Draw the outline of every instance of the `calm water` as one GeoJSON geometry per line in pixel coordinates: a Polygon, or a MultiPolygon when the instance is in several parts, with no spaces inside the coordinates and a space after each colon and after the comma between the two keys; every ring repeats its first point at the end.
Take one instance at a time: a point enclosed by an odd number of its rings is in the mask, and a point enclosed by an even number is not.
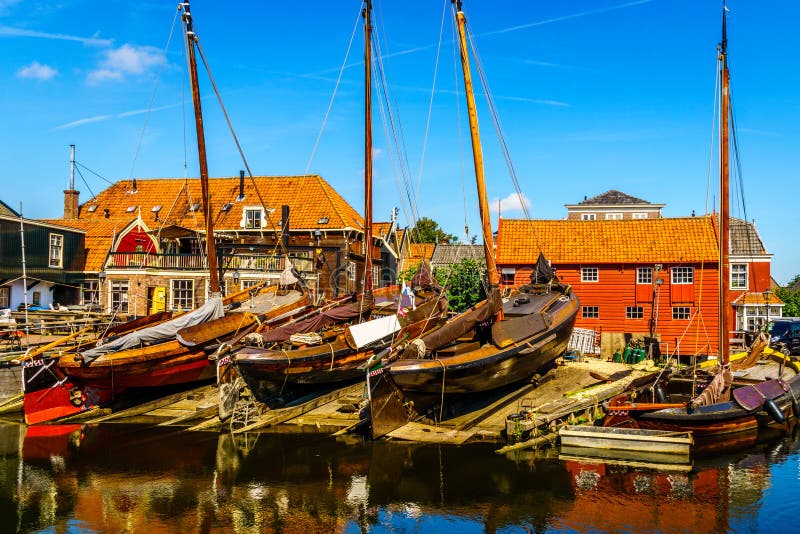
{"type": "Polygon", "coordinates": [[[0,529],[4,532],[276,532],[308,534],[314,532],[533,532],[566,531],[761,532],[794,530],[796,505],[800,500],[800,436],[798,432],[750,446],[741,452],[711,459],[695,459],[690,471],[655,470],[523,454],[508,457],[493,454],[494,446],[476,445],[459,447],[334,439],[312,435],[251,434],[244,436],[201,434],[120,425],[24,427],[11,423],[0,426],[0,529]]]}

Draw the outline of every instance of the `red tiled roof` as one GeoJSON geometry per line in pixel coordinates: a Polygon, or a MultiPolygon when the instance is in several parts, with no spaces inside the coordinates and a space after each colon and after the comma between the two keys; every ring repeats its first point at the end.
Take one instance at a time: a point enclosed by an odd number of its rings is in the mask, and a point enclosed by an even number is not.
{"type": "MultiPolygon", "coordinates": [[[[747,292],[740,295],[732,301],[732,304],[739,305],[749,305],[766,306],[766,300],[763,293],[757,292],[747,292]]],[[[785,304],[778,296],[773,293],[770,298],[769,303],[770,306],[780,306],[785,304]]]]}
{"type": "MultiPolygon", "coordinates": [[[[211,178],[208,183],[214,218],[215,231],[241,231],[240,222],[243,217],[242,207],[247,206],[261,207],[261,198],[268,209],[275,209],[268,217],[267,229],[277,225],[281,217],[281,205],[290,205],[290,230],[363,228],[363,219],[324,179],[316,175],[301,176],[268,176],[246,177],[244,181],[244,201],[236,203],[239,192],[239,177],[211,178]],[[232,205],[229,211],[222,211],[221,207],[228,202],[232,205]],[[326,218],[328,223],[319,223],[326,218]]],[[[174,224],[188,228],[204,229],[203,210],[189,211],[190,204],[201,203],[200,182],[198,178],[186,179],[136,179],[136,193],[130,180],[121,181],[113,185],[82,205],[79,214],[79,219],[103,220],[134,216],[141,209],[142,217],[151,227],[174,224]],[[162,206],[158,214],[160,221],[152,224],[156,215],[151,211],[154,206],[162,206]],[[97,209],[90,213],[87,208],[92,205],[97,205],[97,209]],[[108,218],[104,212],[109,209],[108,218]],[[132,206],[133,212],[127,211],[132,206]]]]}
{"type": "Polygon", "coordinates": [[[422,244],[411,243],[409,247],[409,254],[406,259],[410,261],[419,260],[430,260],[436,246],[434,243],[420,243],[422,244]]]}
{"type": "Polygon", "coordinates": [[[565,220],[526,220],[500,219],[497,242],[497,264],[535,264],[540,249],[552,263],[634,263],[655,262],[674,263],[698,261],[718,261],[717,240],[712,217],[689,217],[627,220],[603,220],[587,221],[565,220]]]}

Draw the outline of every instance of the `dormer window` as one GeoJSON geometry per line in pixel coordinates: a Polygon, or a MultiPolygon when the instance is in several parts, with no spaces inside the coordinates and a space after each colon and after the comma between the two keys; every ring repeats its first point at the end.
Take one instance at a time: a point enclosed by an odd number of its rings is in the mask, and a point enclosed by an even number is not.
{"type": "Polygon", "coordinates": [[[262,207],[247,206],[243,208],[243,214],[240,223],[240,227],[246,229],[260,229],[266,227],[266,218],[265,211],[262,207]]]}
{"type": "Polygon", "coordinates": [[[322,217],[318,219],[318,224],[328,224],[329,220],[329,218],[327,217],[322,217]]]}
{"type": "Polygon", "coordinates": [[[226,203],[224,204],[223,204],[220,211],[223,212],[228,212],[231,210],[232,206],[232,204],[230,203],[226,203]]]}
{"type": "Polygon", "coordinates": [[[87,211],[88,213],[92,213],[96,211],[98,208],[99,207],[95,204],[88,206],[87,211]]]}
{"type": "Polygon", "coordinates": [[[158,205],[154,206],[153,206],[150,211],[156,214],[158,214],[162,208],[162,206],[158,205]]]}
{"type": "Polygon", "coordinates": [[[188,211],[191,212],[196,212],[199,210],[200,206],[200,204],[198,203],[192,203],[189,207],[188,211]]]}
{"type": "Polygon", "coordinates": [[[129,213],[131,213],[135,211],[137,207],[138,206],[130,206],[126,208],[126,212],[129,213]]]}

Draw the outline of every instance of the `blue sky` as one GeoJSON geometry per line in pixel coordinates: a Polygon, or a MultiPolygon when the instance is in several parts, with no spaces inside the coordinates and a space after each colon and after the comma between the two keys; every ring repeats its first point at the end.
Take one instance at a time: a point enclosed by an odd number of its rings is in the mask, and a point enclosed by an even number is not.
{"type": "MultiPolygon", "coordinates": [[[[586,0],[558,1],[466,0],[464,6],[494,97],[510,151],[534,218],[563,218],[566,205],[614,188],[665,206],[667,217],[706,213],[715,80],[716,45],[719,40],[721,1],[689,0],[586,0]]],[[[77,144],[77,161],[109,179],[182,176],[186,148],[189,176],[198,174],[191,114],[179,23],[164,54],[177,3],[172,1],[0,0],[0,76],[2,80],[0,155],[3,162],[1,199],[16,208],[21,200],[27,217],[60,217],[63,191],[68,185],[68,145],[77,144]],[[146,129],[143,124],[158,80],[146,129]]],[[[361,6],[358,0],[229,3],[200,0],[192,1],[196,30],[254,174],[321,174],[359,210],[363,192],[362,39],[359,25],[337,95],[313,161],[308,165],[361,6]]],[[[800,253],[792,234],[800,221],[797,199],[800,127],[799,71],[795,55],[800,35],[793,26],[794,3],[784,0],[762,3],[731,0],[728,24],[733,99],[737,118],[747,215],[754,219],[769,251],[774,253],[773,274],[781,283],[800,272],[800,253]]],[[[479,234],[466,119],[455,74],[449,0],[444,28],[424,166],[420,169],[444,1],[374,1],[390,95],[402,128],[413,187],[419,182],[418,213],[434,218],[449,232],[464,236],[465,209],[470,234],[479,234]]],[[[211,176],[235,176],[243,166],[206,79],[201,80],[211,176]]],[[[375,219],[388,220],[392,206],[403,206],[395,165],[377,106],[375,110],[375,219]]],[[[514,192],[485,104],[478,95],[490,201],[495,206],[514,192]]],[[[88,188],[97,193],[108,184],[84,170],[88,188]]],[[[502,205],[503,217],[523,216],[507,199],[502,205]]],[[[75,178],[83,202],[91,196],[86,184],[75,178]]]]}

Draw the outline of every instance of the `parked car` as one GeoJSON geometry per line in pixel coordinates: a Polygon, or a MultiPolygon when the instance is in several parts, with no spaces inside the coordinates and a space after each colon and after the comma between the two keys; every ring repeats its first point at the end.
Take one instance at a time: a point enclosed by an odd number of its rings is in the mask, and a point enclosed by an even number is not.
{"type": "Polygon", "coordinates": [[[771,337],[771,343],[774,345],[780,343],[785,344],[792,355],[800,354],[800,318],[788,317],[784,317],[770,322],[768,329],[771,337]]]}

